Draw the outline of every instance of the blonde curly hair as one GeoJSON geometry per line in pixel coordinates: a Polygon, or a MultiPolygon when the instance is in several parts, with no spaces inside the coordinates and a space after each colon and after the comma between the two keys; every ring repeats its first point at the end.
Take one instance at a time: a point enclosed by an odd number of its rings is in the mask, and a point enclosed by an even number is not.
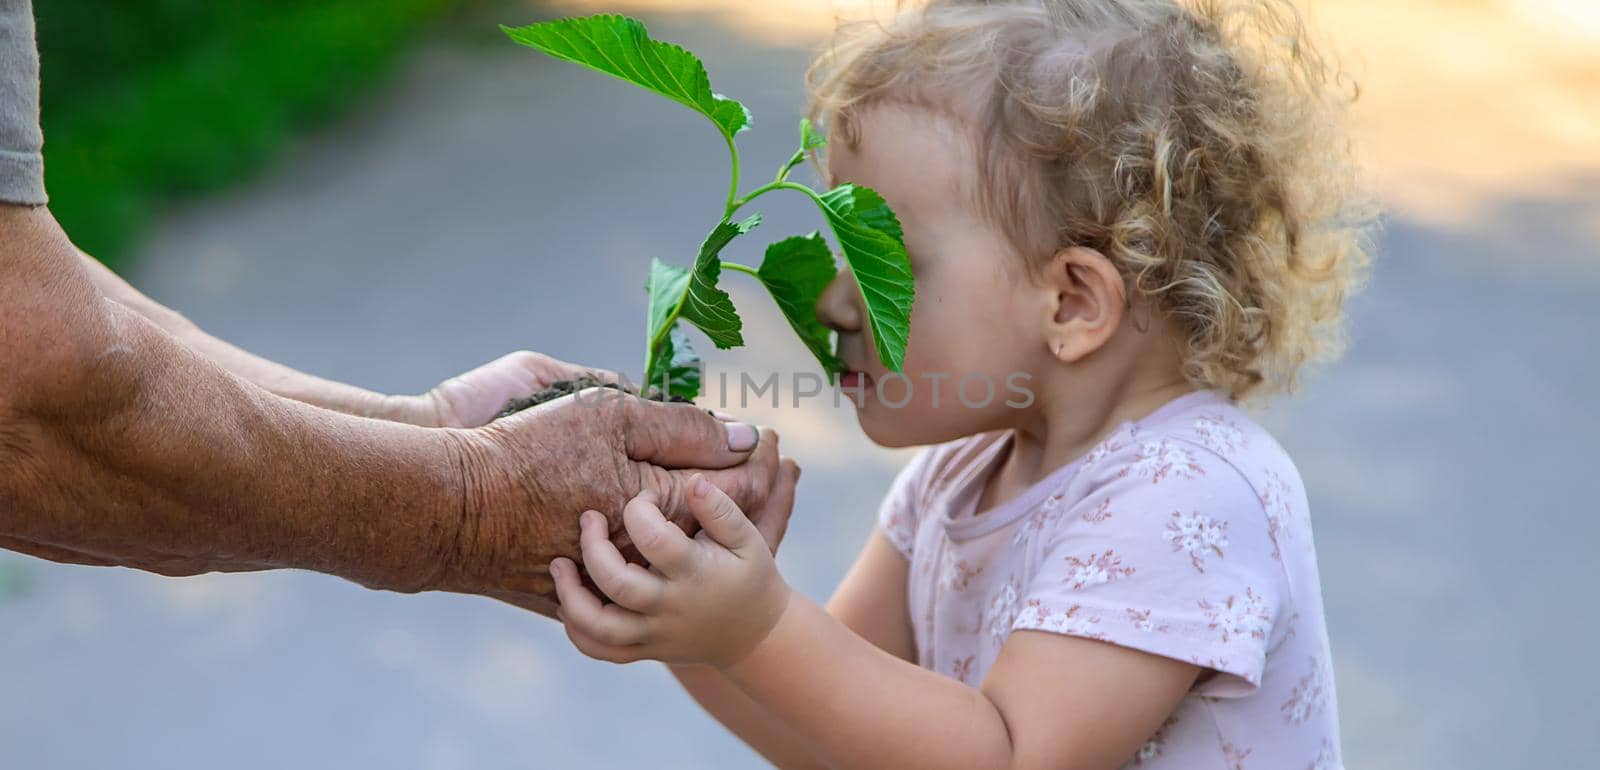
{"type": "Polygon", "coordinates": [[[1036,268],[1062,247],[1094,247],[1119,267],[1135,293],[1181,329],[1186,376],[1197,386],[1221,390],[1236,399],[1292,389],[1306,364],[1331,358],[1343,347],[1343,299],[1362,282],[1370,259],[1373,207],[1361,192],[1343,115],[1358,93],[1354,83],[1313,45],[1301,16],[1288,0],[927,0],[886,20],[843,24],[808,72],[811,117],[853,146],[860,140],[855,116],[863,106],[884,102],[915,104],[953,117],[969,131],[979,169],[972,202],[1036,268]]]}

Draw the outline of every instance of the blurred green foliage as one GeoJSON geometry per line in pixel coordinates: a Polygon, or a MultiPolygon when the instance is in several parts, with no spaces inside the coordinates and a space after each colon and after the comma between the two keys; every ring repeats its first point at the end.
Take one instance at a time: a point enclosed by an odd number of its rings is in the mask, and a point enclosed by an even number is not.
{"type": "Polygon", "coordinates": [[[34,3],[42,63],[42,118],[46,140],[47,184],[54,214],[80,247],[114,266],[162,201],[214,189],[261,164],[292,132],[349,99],[378,73],[411,33],[454,2],[451,0],[41,0],[34,3]]]}
{"type": "Polygon", "coordinates": [[[20,598],[26,595],[30,587],[28,574],[22,564],[4,555],[0,555],[0,601],[11,599],[20,598]]]}

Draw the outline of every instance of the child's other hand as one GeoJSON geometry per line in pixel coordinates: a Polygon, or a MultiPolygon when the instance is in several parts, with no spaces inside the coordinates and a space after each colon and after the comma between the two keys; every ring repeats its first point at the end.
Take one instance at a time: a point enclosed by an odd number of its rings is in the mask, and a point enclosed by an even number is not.
{"type": "MultiPolygon", "coordinates": [[[[768,635],[788,605],[790,590],[776,569],[771,553],[784,521],[792,503],[793,481],[779,485],[783,493],[763,511],[761,531],[724,493],[699,475],[689,482],[688,504],[703,530],[692,539],[663,517],[651,492],[643,493],[624,506],[623,517],[627,533],[652,568],[627,563],[610,539],[604,516],[591,510],[580,517],[582,556],[594,584],[616,604],[606,605],[582,584],[577,567],[570,559],[556,559],[550,566],[560,601],[559,615],[574,646],[590,657],[620,663],[646,659],[727,667],[741,660],[768,635]]],[[[788,461],[782,472],[797,476],[798,470],[788,461]]]]}

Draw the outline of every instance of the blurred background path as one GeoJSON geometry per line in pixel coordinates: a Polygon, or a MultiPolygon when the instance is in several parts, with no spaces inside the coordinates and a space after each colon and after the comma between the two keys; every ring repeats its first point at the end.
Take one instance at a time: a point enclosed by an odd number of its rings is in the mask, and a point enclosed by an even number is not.
{"type": "MultiPolygon", "coordinates": [[[[1372,75],[1363,124],[1391,216],[1371,289],[1354,301],[1351,355],[1262,416],[1296,458],[1310,488],[1335,654],[1348,767],[1378,770],[1590,766],[1599,748],[1592,660],[1600,511],[1592,492],[1600,414],[1590,397],[1600,370],[1600,119],[1600,25],[1581,3],[1419,2],[1400,9],[1375,1],[1325,4],[1329,28],[1372,75]]],[[[715,88],[745,101],[757,118],[740,149],[757,177],[792,152],[808,53],[826,31],[827,3],[638,0],[496,7],[460,13],[431,33],[348,117],[297,142],[255,180],[156,218],[126,264],[133,283],[224,339],[311,372],[381,390],[410,393],[518,347],[630,372],[639,369],[643,274],[651,256],[684,259],[714,220],[726,182],[725,151],[703,119],[670,103],[508,44],[491,25],[594,10],[629,10],[706,60],[715,88]]],[[[580,658],[554,624],[481,598],[376,594],[328,577],[292,573],[169,580],[128,571],[65,567],[0,553],[0,768],[333,768],[752,767],[758,762],[650,665],[617,668],[580,658]]],[[[739,405],[726,407],[777,427],[807,471],[782,564],[791,581],[819,599],[832,589],[870,528],[879,495],[908,454],[875,448],[828,402],[739,405]]],[[[809,358],[764,295],[744,285],[734,295],[762,349],[708,355],[712,373],[804,369],[809,358]]],[[[812,230],[818,223],[795,199],[765,205],[767,237],[812,230]]],[[[757,260],[756,241],[732,247],[732,259],[757,260]]]]}

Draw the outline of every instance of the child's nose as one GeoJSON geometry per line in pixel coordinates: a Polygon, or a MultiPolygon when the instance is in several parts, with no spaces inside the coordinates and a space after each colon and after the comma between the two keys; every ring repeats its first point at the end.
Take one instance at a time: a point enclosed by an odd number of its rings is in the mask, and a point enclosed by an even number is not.
{"type": "Polygon", "coordinates": [[[823,324],[836,331],[843,333],[857,332],[861,330],[863,315],[859,291],[852,273],[847,269],[840,271],[819,297],[816,307],[816,315],[823,324]]]}

